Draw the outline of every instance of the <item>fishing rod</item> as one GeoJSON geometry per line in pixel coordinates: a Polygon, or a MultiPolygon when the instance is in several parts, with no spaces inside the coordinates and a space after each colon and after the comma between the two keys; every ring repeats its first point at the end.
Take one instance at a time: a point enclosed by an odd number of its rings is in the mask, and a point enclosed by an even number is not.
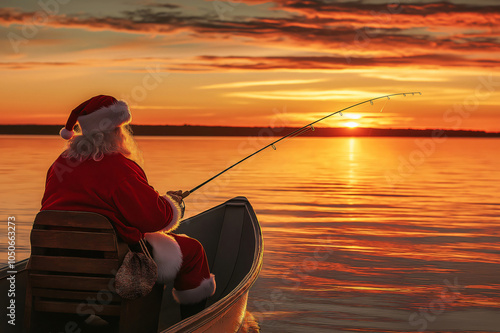
{"type": "Polygon", "coordinates": [[[398,93],[381,96],[363,101],[334,112],[327,115],[296,130],[284,136],[279,139],[274,141],[230,166],[225,169],[209,179],[195,187],[189,191],[182,195],[183,198],[194,192],[200,188],[244,161],[266,149],[271,147],[276,151],[276,144],[281,141],[287,138],[295,137],[304,133],[310,130],[314,131],[314,124],[322,121],[336,114],[340,114],[342,117],[342,112],[355,107],[369,102],[372,106],[374,101],[385,98],[390,101],[390,97],[401,95],[406,96],[411,94],[412,96],[416,94],[422,95],[422,92],[407,92],[405,93],[398,93]]]}

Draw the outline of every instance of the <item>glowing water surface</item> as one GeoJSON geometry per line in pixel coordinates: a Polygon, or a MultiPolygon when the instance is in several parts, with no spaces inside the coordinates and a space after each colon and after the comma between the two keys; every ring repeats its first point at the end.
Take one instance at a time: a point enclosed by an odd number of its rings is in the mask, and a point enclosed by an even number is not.
{"type": "MultiPolygon", "coordinates": [[[[235,196],[246,196],[254,206],[262,226],[265,240],[264,267],[250,294],[248,306],[266,332],[500,332],[500,203],[497,196],[500,191],[500,139],[449,139],[440,143],[411,138],[295,138],[260,154],[196,192],[186,200],[189,217],[235,196]]],[[[139,137],[138,142],[144,153],[144,168],[152,185],[159,191],[192,188],[226,167],[269,142],[270,138],[221,138],[139,137]]],[[[0,210],[4,220],[15,215],[17,223],[17,258],[21,259],[29,256],[29,232],[31,223],[40,206],[46,171],[63,147],[63,139],[47,136],[0,136],[1,168],[0,210]]],[[[2,237],[0,244],[5,254],[6,237],[2,237]]]]}

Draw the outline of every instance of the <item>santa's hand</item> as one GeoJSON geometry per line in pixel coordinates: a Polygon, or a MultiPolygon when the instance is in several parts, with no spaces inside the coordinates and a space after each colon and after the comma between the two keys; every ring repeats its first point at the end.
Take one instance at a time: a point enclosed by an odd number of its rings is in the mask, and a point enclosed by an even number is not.
{"type": "Polygon", "coordinates": [[[183,192],[182,190],[177,190],[179,191],[168,191],[167,194],[168,195],[174,200],[180,204],[182,203],[183,199],[184,198],[186,197],[191,193],[188,191],[183,192]]]}

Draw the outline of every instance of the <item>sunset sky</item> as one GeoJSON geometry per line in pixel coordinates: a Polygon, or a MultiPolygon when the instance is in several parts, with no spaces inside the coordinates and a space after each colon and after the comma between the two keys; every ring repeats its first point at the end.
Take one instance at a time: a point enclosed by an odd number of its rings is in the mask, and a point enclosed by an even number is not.
{"type": "Polygon", "coordinates": [[[35,1],[1,0],[0,19],[1,34],[0,45],[0,124],[64,124],[71,110],[86,99],[98,94],[110,94],[131,104],[134,124],[265,126],[283,125],[299,126],[354,103],[381,95],[410,91],[421,91],[423,95],[400,97],[352,109],[341,117],[331,118],[321,125],[334,127],[437,128],[500,131],[500,3],[496,0],[469,0],[435,1],[429,0],[279,1],[245,0],[235,2],[187,0],[137,0],[119,1],[45,0],[35,1]]]}

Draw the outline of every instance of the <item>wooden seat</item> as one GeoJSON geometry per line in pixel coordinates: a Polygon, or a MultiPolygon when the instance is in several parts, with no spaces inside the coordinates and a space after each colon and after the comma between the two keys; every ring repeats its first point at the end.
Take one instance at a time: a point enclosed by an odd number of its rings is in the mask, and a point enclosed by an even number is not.
{"type": "Polygon", "coordinates": [[[164,285],[156,284],[150,294],[137,300],[123,300],[114,291],[114,277],[128,251],[128,246],[118,238],[112,225],[104,216],[95,213],[59,211],[41,211],[36,217],[31,234],[31,255],[28,267],[29,273],[26,300],[25,323],[26,331],[41,332],[48,323],[52,332],[64,332],[68,330],[72,332],[94,330],[82,322],[90,315],[94,314],[115,324],[104,329],[105,332],[157,332],[164,285]],[[62,318],[58,328],[50,312],[62,318]]]}

